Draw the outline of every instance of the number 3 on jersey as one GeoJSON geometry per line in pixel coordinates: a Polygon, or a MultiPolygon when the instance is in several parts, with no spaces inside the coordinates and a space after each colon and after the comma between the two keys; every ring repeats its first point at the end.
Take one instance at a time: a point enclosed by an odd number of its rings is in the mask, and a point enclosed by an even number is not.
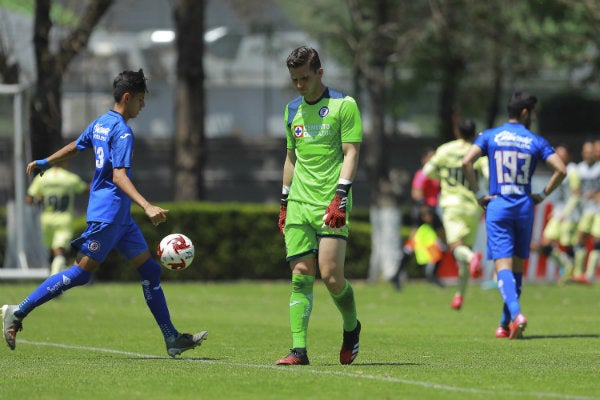
{"type": "Polygon", "coordinates": [[[515,183],[521,185],[525,185],[529,184],[529,174],[531,162],[531,154],[523,153],[513,150],[499,150],[494,153],[494,158],[496,166],[496,173],[498,185],[499,184],[515,183]]]}
{"type": "Polygon", "coordinates": [[[101,169],[103,167],[104,163],[104,151],[102,147],[98,147],[95,149],[96,157],[96,167],[97,169],[101,169]]]}

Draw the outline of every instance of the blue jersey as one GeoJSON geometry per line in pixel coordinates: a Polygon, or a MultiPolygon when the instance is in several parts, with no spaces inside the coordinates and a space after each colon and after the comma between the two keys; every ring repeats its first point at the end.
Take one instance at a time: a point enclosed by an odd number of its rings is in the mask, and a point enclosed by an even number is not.
{"type": "Polygon", "coordinates": [[[131,220],[130,210],[131,206],[131,199],[113,183],[113,168],[127,168],[127,175],[131,180],[131,161],[133,152],[134,140],[133,131],[127,124],[122,115],[111,110],[99,117],[86,128],[76,141],[77,149],[81,151],[92,147],[95,154],[95,173],[91,184],[87,215],[87,222],[101,222],[119,224],[128,224],[131,220]]]}
{"type": "Polygon", "coordinates": [[[531,132],[523,124],[507,122],[501,126],[484,131],[475,139],[474,144],[480,147],[484,156],[488,156],[489,164],[489,194],[515,199],[531,196],[531,179],[539,160],[545,161],[554,151],[553,147],[549,144],[547,140],[531,132]]]}
{"type": "Polygon", "coordinates": [[[523,124],[507,122],[501,126],[484,131],[475,139],[474,144],[481,148],[483,155],[488,156],[489,164],[489,194],[495,196],[486,206],[487,250],[487,259],[495,259],[517,256],[526,260],[529,256],[534,216],[533,210],[534,203],[531,197],[531,179],[539,160],[545,161],[554,151],[551,145],[543,138],[529,131],[523,124]]]}

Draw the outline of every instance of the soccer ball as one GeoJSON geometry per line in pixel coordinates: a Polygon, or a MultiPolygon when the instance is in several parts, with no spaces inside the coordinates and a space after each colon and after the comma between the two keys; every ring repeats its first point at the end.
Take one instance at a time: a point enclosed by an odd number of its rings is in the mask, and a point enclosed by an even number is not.
{"type": "Polygon", "coordinates": [[[195,253],[195,248],[191,240],[185,235],[178,233],[166,235],[159,243],[157,250],[157,254],[162,265],[169,270],[182,270],[187,268],[193,260],[195,253]]]}

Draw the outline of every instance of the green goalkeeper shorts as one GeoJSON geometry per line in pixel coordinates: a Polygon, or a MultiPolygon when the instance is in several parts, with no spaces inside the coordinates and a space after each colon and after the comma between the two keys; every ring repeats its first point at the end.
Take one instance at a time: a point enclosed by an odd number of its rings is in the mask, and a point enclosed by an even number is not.
{"type": "Polygon", "coordinates": [[[295,201],[289,201],[287,206],[286,221],[284,230],[286,249],[286,260],[290,261],[294,259],[303,258],[307,256],[316,256],[318,249],[318,240],[322,237],[336,237],[346,240],[349,233],[349,212],[346,212],[346,225],[337,229],[327,227],[323,228],[323,217],[325,213],[325,208],[295,201]]]}

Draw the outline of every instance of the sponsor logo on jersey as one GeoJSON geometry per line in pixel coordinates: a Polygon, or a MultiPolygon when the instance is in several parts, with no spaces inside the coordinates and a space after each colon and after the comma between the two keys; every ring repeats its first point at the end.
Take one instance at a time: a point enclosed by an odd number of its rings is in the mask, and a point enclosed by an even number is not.
{"type": "Polygon", "coordinates": [[[123,139],[124,139],[132,134],[129,133],[127,133],[122,135],[118,138],[123,139]]]}
{"type": "Polygon", "coordinates": [[[107,141],[107,136],[111,129],[107,127],[103,127],[100,123],[96,123],[93,128],[93,138],[97,140],[106,141],[107,141]]]}
{"type": "Polygon", "coordinates": [[[502,146],[510,146],[529,149],[533,140],[532,138],[528,137],[524,137],[512,132],[506,130],[499,133],[494,137],[494,141],[497,145],[502,146]]]}
{"type": "Polygon", "coordinates": [[[302,138],[304,135],[304,126],[302,125],[294,125],[293,127],[293,131],[294,137],[298,138],[302,138]]]}
{"type": "Polygon", "coordinates": [[[323,106],[319,111],[319,116],[323,118],[327,116],[328,115],[330,110],[329,109],[327,106],[323,106]]]}

